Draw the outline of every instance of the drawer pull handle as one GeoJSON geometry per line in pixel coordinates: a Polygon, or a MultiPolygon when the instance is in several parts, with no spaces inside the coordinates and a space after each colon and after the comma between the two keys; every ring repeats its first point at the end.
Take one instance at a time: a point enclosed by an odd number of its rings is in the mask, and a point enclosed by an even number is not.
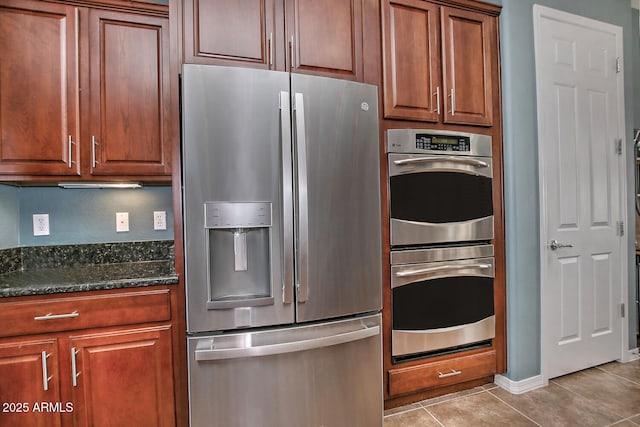
{"type": "Polygon", "coordinates": [[[456,371],[456,370],[452,368],[451,371],[451,372],[446,373],[438,372],[438,377],[440,378],[444,378],[458,375],[462,373],[462,371],[456,371]]]}
{"type": "Polygon", "coordinates": [[[33,319],[37,321],[44,320],[48,320],[61,319],[78,317],[79,315],[80,314],[76,311],[71,312],[73,313],[59,314],[55,314],[49,313],[45,315],[41,316],[37,316],[33,319]]]}

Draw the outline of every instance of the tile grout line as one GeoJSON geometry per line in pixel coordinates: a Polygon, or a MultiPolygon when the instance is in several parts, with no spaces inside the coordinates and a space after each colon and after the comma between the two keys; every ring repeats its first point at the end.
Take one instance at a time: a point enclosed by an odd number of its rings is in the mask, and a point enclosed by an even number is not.
{"type": "Polygon", "coordinates": [[[427,409],[427,407],[423,407],[422,409],[426,411],[441,427],[445,427],[445,426],[432,412],[427,409]]]}
{"type": "Polygon", "coordinates": [[[634,425],[638,425],[637,423],[631,420],[631,418],[633,418],[637,416],[637,414],[629,417],[615,422],[604,427],[610,427],[615,426],[615,425],[624,421],[627,421],[634,425]]]}
{"type": "Polygon", "coordinates": [[[449,399],[446,399],[441,401],[428,404],[424,404],[423,402],[418,402],[422,407],[426,409],[426,408],[437,405],[443,403],[450,402],[462,399],[479,394],[480,394],[487,391],[488,390],[480,390],[478,391],[460,396],[453,397],[449,399]]]}
{"type": "MultiPolygon", "coordinates": [[[[581,394],[555,381],[551,380],[549,382],[551,385],[552,383],[568,392],[573,394],[583,399],[585,399],[589,401],[595,400],[587,396],[581,394]]],[[[621,415],[615,412],[611,409],[609,409],[613,415],[615,415],[621,418],[620,420],[616,421],[616,423],[619,422],[623,421],[623,415],[621,415]]]]}
{"type": "Polygon", "coordinates": [[[619,378],[636,385],[640,385],[640,382],[637,382],[631,379],[625,377],[621,375],[611,372],[605,370],[599,367],[594,367],[597,369],[611,376],[619,378]]]}
{"type": "Polygon", "coordinates": [[[490,392],[489,393],[489,394],[515,411],[520,414],[524,417],[532,422],[537,426],[542,427],[542,425],[538,423],[533,419],[524,413],[508,403],[499,397],[494,394],[490,392]]]}
{"type": "Polygon", "coordinates": [[[415,411],[419,409],[425,409],[422,407],[418,407],[416,408],[410,408],[403,411],[394,412],[394,413],[382,416],[384,417],[382,418],[388,418],[393,417],[397,415],[405,414],[410,412],[415,411]]]}

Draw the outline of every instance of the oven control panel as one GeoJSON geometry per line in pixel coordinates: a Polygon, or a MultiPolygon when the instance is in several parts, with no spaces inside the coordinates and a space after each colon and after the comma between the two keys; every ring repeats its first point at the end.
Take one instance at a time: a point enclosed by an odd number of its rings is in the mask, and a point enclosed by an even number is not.
{"type": "Polygon", "coordinates": [[[417,133],[415,140],[415,148],[422,150],[448,151],[463,152],[470,152],[470,137],[466,136],[446,135],[438,135],[422,133],[417,133]]]}
{"type": "Polygon", "coordinates": [[[393,153],[426,154],[440,155],[453,154],[459,156],[469,156],[492,157],[492,136],[486,135],[446,130],[426,129],[387,129],[386,153],[393,153]]]}

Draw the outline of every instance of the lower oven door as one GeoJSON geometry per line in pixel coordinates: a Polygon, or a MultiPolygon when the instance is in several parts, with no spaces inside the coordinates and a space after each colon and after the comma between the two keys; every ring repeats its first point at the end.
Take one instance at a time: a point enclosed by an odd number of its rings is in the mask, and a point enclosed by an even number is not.
{"type": "Polygon", "coordinates": [[[458,347],[489,340],[495,337],[495,322],[493,285],[494,277],[494,257],[414,264],[392,265],[391,269],[392,303],[392,356],[397,357],[437,351],[458,347]]]}

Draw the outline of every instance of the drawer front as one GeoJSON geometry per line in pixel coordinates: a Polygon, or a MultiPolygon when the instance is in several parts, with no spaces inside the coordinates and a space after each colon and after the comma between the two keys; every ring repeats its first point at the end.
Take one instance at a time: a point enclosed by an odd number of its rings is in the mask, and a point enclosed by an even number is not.
{"type": "Polygon", "coordinates": [[[439,362],[429,363],[422,365],[389,370],[389,391],[391,395],[399,395],[418,391],[430,388],[435,388],[460,383],[493,375],[496,371],[496,354],[495,351],[461,357],[439,362]]]}
{"type": "Polygon", "coordinates": [[[0,304],[0,322],[3,326],[0,336],[12,336],[80,329],[170,320],[171,316],[170,303],[170,291],[167,289],[151,290],[85,296],[63,297],[48,299],[35,299],[31,301],[10,302],[0,304]]]}

